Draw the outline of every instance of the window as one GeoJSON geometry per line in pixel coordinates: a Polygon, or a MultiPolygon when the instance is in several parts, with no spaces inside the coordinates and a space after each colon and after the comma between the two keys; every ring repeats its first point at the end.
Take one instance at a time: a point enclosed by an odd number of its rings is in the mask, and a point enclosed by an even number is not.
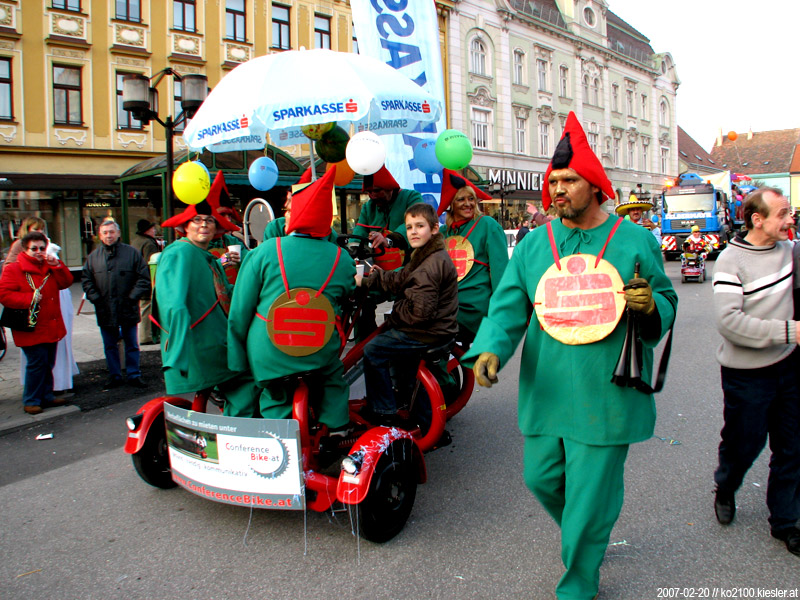
{"type": "Polygon", "coordinates": [[[669,153],[669,149],[662,147],[660,153],[660,163],[661,170],[660,168],[662,174],[668,174],[669,153]]]}
{"type": "Polygon", "coordinates": [[[587,140],[593,152],[597,155],[598,151],[599,144],[599,140],[598,127],[596,123],[589,123],[585,130],[587,133],[587,140]]]}
{"type": "Polygon", "coordinates": [[[174,29],[189,32],[196,32],[195,4],[195,0],[173,0],[173,25],[174,29]]]}
{"type": "Polygon", "coordinates": [[[547,61],[541,59],[537,59],[538,89],[544,91],[548,90],[547,79],[547,61]]]}
{"type": "Polygon", "coordinates": [[[490,124],[490,111],[474,108],[473,107],[472,112],[473,146],[477,148],[489,149],[490,124]]]}
{"type": "Polygon", "coordinates": [[[517,117],[515,121],[516,123],[516,133],[517,149],[517,153],[524,154],[526,151],[527,143],[526,145],[527,131],[527,119],[523,118],[517,117]]]}
{"type": "Polygon", "coordinates": [[[143,129],[143,123],[133,117],[130,112],[123,109],[123,80],[127,73],[116,72],[116,103],[117,125],[117,129],[143,129]]]}
{"type": "Polygon", "coordinates": [[[315,38],[315,48],[330,49],[331,47],[331,22],[329,17],[315,16],[315,28],[314,32],[315,38]]]}
{"type": "Polygon", "coordinates": [[[549,140],[550,134],[550,127],[549,123],[540,123],[539,126],[540,154],[540,155],[545,157],[550,156],[549,140]]]}
{"type": "Polygon", "coordinates": [[[592,8],[588,6],[584,8],[583,14],[584,20],[587,26],[594,28],[597,22],[596,16],[592,8]]]}
{"type": "Polygon", "coordinates": [[[115,0],[115,18],[117,19],[135,22],[141,22],[141,5],[140,0],[115,0]]]}
{"type": "Polygon", "coordinates": [[[619,138],[614,138],[613,143],[613,161],[615,166],[620,166],[620,152],[621,142],[619,138]]]}
{"type": "Polygon", "coordinates": [[[559,86],[560,96],[566,98],[570,96],[568,94],[569,90],[568,84],[569,74],[569,69],[565,66],[561,66],[559,69],[559,86]]]}
{"type": "Polygon", "coordinates": [[[13,120],[13,104],[11,70],[11,59],[5,58],[0,58],[0,120],[13,120]]]}
{"type": "MultiPolygon", "coordinates": [[[[272,47],[285,50],[291,48],[290,31],[290,11],[289,7],[272,4],[272,47]]],[[[354,52],[358,52],[354,45],[354,52]]]]}
{"type": "MultiPolygon", "coordinates": [[[[182,100],[182,82],[176,78],[173,78],[173,110],[172,115],[176,117],[181,114],[182,110],[181,102],[182,100]]],[[[181,123],[174,126],[174,131],[177,132],[185,131],[186,122],[185,118],[181,123]]]]}
{"type": "Polygon", "coordinates": [[[612,111],[619,112],[619,85],[613,83],[612,88],[612,111]]]}
{"type": "Polygon", "coordinates": [[[82,92],[81,69],[77,67],[58,66],[54,65],[53,70],[54,116],[55,124],[82,125],[82,92]]]}
{"type": "Polygon", "coordinates": [[[226,39],[244,42],[246,39],[245,29],[246,25],[245,0],[226,0],[226,39]]]}
{"type": "Polygon", "coordinates": [[[641,94],[641,119],[648,120],[648,96],[645,94],[641,94]]]}
{"type": "Polygon", "coordinates": [[[352,52],[357,54],[358,52],[358,46],[356,34],[354,24],[352,27],[353,32],[352,41],[352,52]]]}
{"type": "Polygon", "coordinates": [[[480,39],[476,38],[471,43],[470,47],[471,67],[471,72],[482,75],[486,75],[486,53],[484,44],[480,39]]]}
{"type": "Polygon", "coordinates": [[[513,77],[514,75],[513,83],[520,85],[524,84],[524,53],[519,50],[515,50],[513,58],[514,62],[513,69],[513,77]]]}
{"type": "Polygon", "coordinates": [[[667,103],[665,99],[662,99],[659,105],[659,124],[662,126],[669,126],[670,117],[669,116],[669,108],[667,103]]]}
{"type": "Polygon", "coordinates": [[[641,169],[644,173],[648,171],[648,151],[649,149],[647,144],[643,142],[642,147],[641,165],[641,169]]]}
{"type": "Polygon", "coordinates": [[[634,141],[629,141],[628,144],[628,153],[627,151],[628,157],[627,156],[628,164],[628,168],[632,170],[636,169],[635,160],[635,146],[636,146],[634,141]]]}
{"type": "Polygon", "coordinates": [[[584,75],[582,83],[583,83],[583,101],[588,103],[589,99],[589,77],[588,75],[584,75]]]}
{"type": "Polygon", "coordinates": [[[626,90],[626,102],[627,114],[630,116],[635,116],[634,96],[634,92],[631,90],[626,90]]]}
{"type": "Polygon", "coordinates": [[[600,105],[599,97],[600,97],[599,93],[600,85],[599,78],[594,78],[592,85],[592,104],[596,106],[600,105]]]}
{"type": "Polygon", "coordinates": [[[52,0],[52,7],[55,8],[79,12],[81,9],[81,0],[52,0]]]}

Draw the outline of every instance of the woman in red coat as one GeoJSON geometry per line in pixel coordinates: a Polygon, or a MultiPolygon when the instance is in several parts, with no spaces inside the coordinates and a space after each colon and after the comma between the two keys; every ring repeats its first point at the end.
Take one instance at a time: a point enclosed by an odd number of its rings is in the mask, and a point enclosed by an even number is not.
{"type": "Polygon", "coordinates": [[[38,231],[32,231],[22,238],[21,245],[24,250],[18,257],[17,262],[7,265],[0,278],[0,304],[8,308],[29,309],[37,316],[34,330],[30,332],[12,330],[14,343],[24,351],[27,361],[23,398],[24,411],[29,414],[38,414],[46,407],[64,404],[64,400],[54,401],[52,370],[55,362],[57,342],[66,335],[66,329],[61,315],[59,290],[70,286],[73,279],[67,267],[55,257],[45,254],[48,243],[46,236],[38,231]]]}

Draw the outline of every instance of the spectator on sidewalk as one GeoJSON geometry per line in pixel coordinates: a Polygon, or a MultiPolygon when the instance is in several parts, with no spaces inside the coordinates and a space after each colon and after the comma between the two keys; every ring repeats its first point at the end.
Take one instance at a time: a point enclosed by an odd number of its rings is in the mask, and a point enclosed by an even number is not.
{"type": "Polygon", "coordinates": [[[714,476],[716,485],[715,514],[720,524],[729,525],[735,517],[735,495],[746,473],[764,448],[768,437],[772,454],[766,499],[772,536],[784,542],[790,553],[800,556],[800,530],[797,525],[800,514],[800,398],[797,379],[800,328],[793,316],[793,285],[798,286],[798,266],[793,260],[793,245],[787,239],[792,220],[789,202],[778,189],[764,187],[750,194],[744,202],[745,235],[738,234],[717,258],[713,278],[715,322],[723,340],[716,353],[720,364],[724,406],[724,420],[718,454],[719,464],[714,476]]]}
{"type": "MultiPolygon", "coordinates": [[[[149,265],[149,262],[152,255],[160,251],[158,243],[156,239],[156,224],[144,219],[138,221],[137,226],[137,231],[131,243],[131,245],[142,253],[145,264],[149,265]]],[[[151,294],[140,299],[140,312],[141,320],[139,326],[139,341],[140,345],[148,345],[154,343],[152,336],[152,330],[150,318],[152,302],[151,294]]]]}
{"type": "Polygon", "coordinates": [[[31,331],[12,329],[14,343],[21,348],[27,360],[23,397],[23,408],[26,413],[34,415],[42,412],[45,407],[64,405],[65,399],[55,399],[53,391],[53,368],[55,364],[57,342],[67,334],[62,318],[58,290],[69,288],[72,283],[72,276],[67,267],[53,255],[45,253],[49,242],[41,231],[32,231],[24,236],[20,242],[23,252],[17,256],[17,260],[4,269],[0,281],[0,301],[5,307],[13,309],[26,309],[27,322],[35,326],[31,331]]]}
{"type": "Polygon", "coordinates": [[[530,231],[529,226],[529,219],[523,219],[521,226],[520,226],[516,235],[516,241],[517,245],[530,231]]]}
{"type": "MultiPolygon", "coordinates": [[[[74,357],[72,348],[73,306],[71,294],[69,288],[59,290],[59,300],[62,317],[66,330],[66,335],[58,341],[53,376],[54,394],[56,398],[68,398],[73,395],[70,391],[73,387],[73,376],[80,372],[74,357]]],[[[19,239],[13,243],[3,265],[3,270],[7,265],[17,262],[17,257],[23,250],[20,239],[28,233],[35,231],[40,231],[46,235],[46,222],[39,217],[29,217],[23,220],[18,233],[19,239]]],[[[25,353],[21,351],[20,368],[20,375],[21,381],[24,385],[27,369],[27,361],[25,353]]],[[[48,252],[58,258],[59,246],[48,242],[48,252]]]]}
{"type": "Polygon", "coordinates": [[[140,372],[140,354],[137,329],[140,319],[139,300],[152,292],[148,267],[140,252],[131,246],[120,242],[120,227],[114,220],[107,219],[98,228],[101,245],[88,256],[83,268],[82,286],[87,298],[95,307],[97,322],[100,328],[109,375],[107,388],[122,386],[121,364],[118,346],[120,338],[124,341],[126,378],[129,384],[141,388],[147,387],[140,372]]]}

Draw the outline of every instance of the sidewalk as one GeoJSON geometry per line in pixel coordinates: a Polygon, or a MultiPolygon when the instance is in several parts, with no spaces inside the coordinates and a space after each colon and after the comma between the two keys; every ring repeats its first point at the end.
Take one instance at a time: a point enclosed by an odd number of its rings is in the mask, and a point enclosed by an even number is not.
{"type": "MultiPolygon", "coordinates": [[[[23,386],[20,380],[20,350],[14,344],[10,330],[6,329],[7,351],[0,363],[0,434],[43,422],[50,421],[81,410],[77,405],[70,404],[60,407],[48,408],[38,415],[29,415],[23,412],[22,401],[23,386]]],[[[80,315],[74,316],[72,340],[74,357],[82,374],[74,377],[77,382],[88,373],[84,364],[105,360],[100,332],[96,322],[93,305],[86,300],[80,315]]],[[[83,294],[80,283],[75,283],[70,288],[74,306],[73,315],[78,311],[83,294]]],[[[153,392],[163,388],[163,380],[153,381],[152,373],[148,373],[153,392]]],[[[142,355],[158,352],[159,345],[143,346],[142,355]]],[[[151,392],[138,390],[138,395],[146,395],[151,392]]],[[[103,368],[102,379],[107,379],[107,372],[103,368]]],[[[108,398],[107,404],[113,403],[116,399],[108,398]]],[[[72,397],[68,402],[77,401],[78,397],[72,397]]],[[[98,365],[91,365],[96,372],[98,365]]]]}

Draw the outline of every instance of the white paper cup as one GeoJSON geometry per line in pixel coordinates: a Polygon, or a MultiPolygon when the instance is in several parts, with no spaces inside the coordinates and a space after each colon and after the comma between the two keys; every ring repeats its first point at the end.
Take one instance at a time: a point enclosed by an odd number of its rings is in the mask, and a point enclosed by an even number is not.
{"type": "Polygon", "coordinates": [[[356,264],[357,274],[359,277],[363,277],[365,268],[365,264],[356,264]]]}
{"type": "Polygon", "coordinates": [[[241,254],[241,244],[236,244],[238,245],[229,245],[227,248],[229,253],[234,253],[241,254]]]}

